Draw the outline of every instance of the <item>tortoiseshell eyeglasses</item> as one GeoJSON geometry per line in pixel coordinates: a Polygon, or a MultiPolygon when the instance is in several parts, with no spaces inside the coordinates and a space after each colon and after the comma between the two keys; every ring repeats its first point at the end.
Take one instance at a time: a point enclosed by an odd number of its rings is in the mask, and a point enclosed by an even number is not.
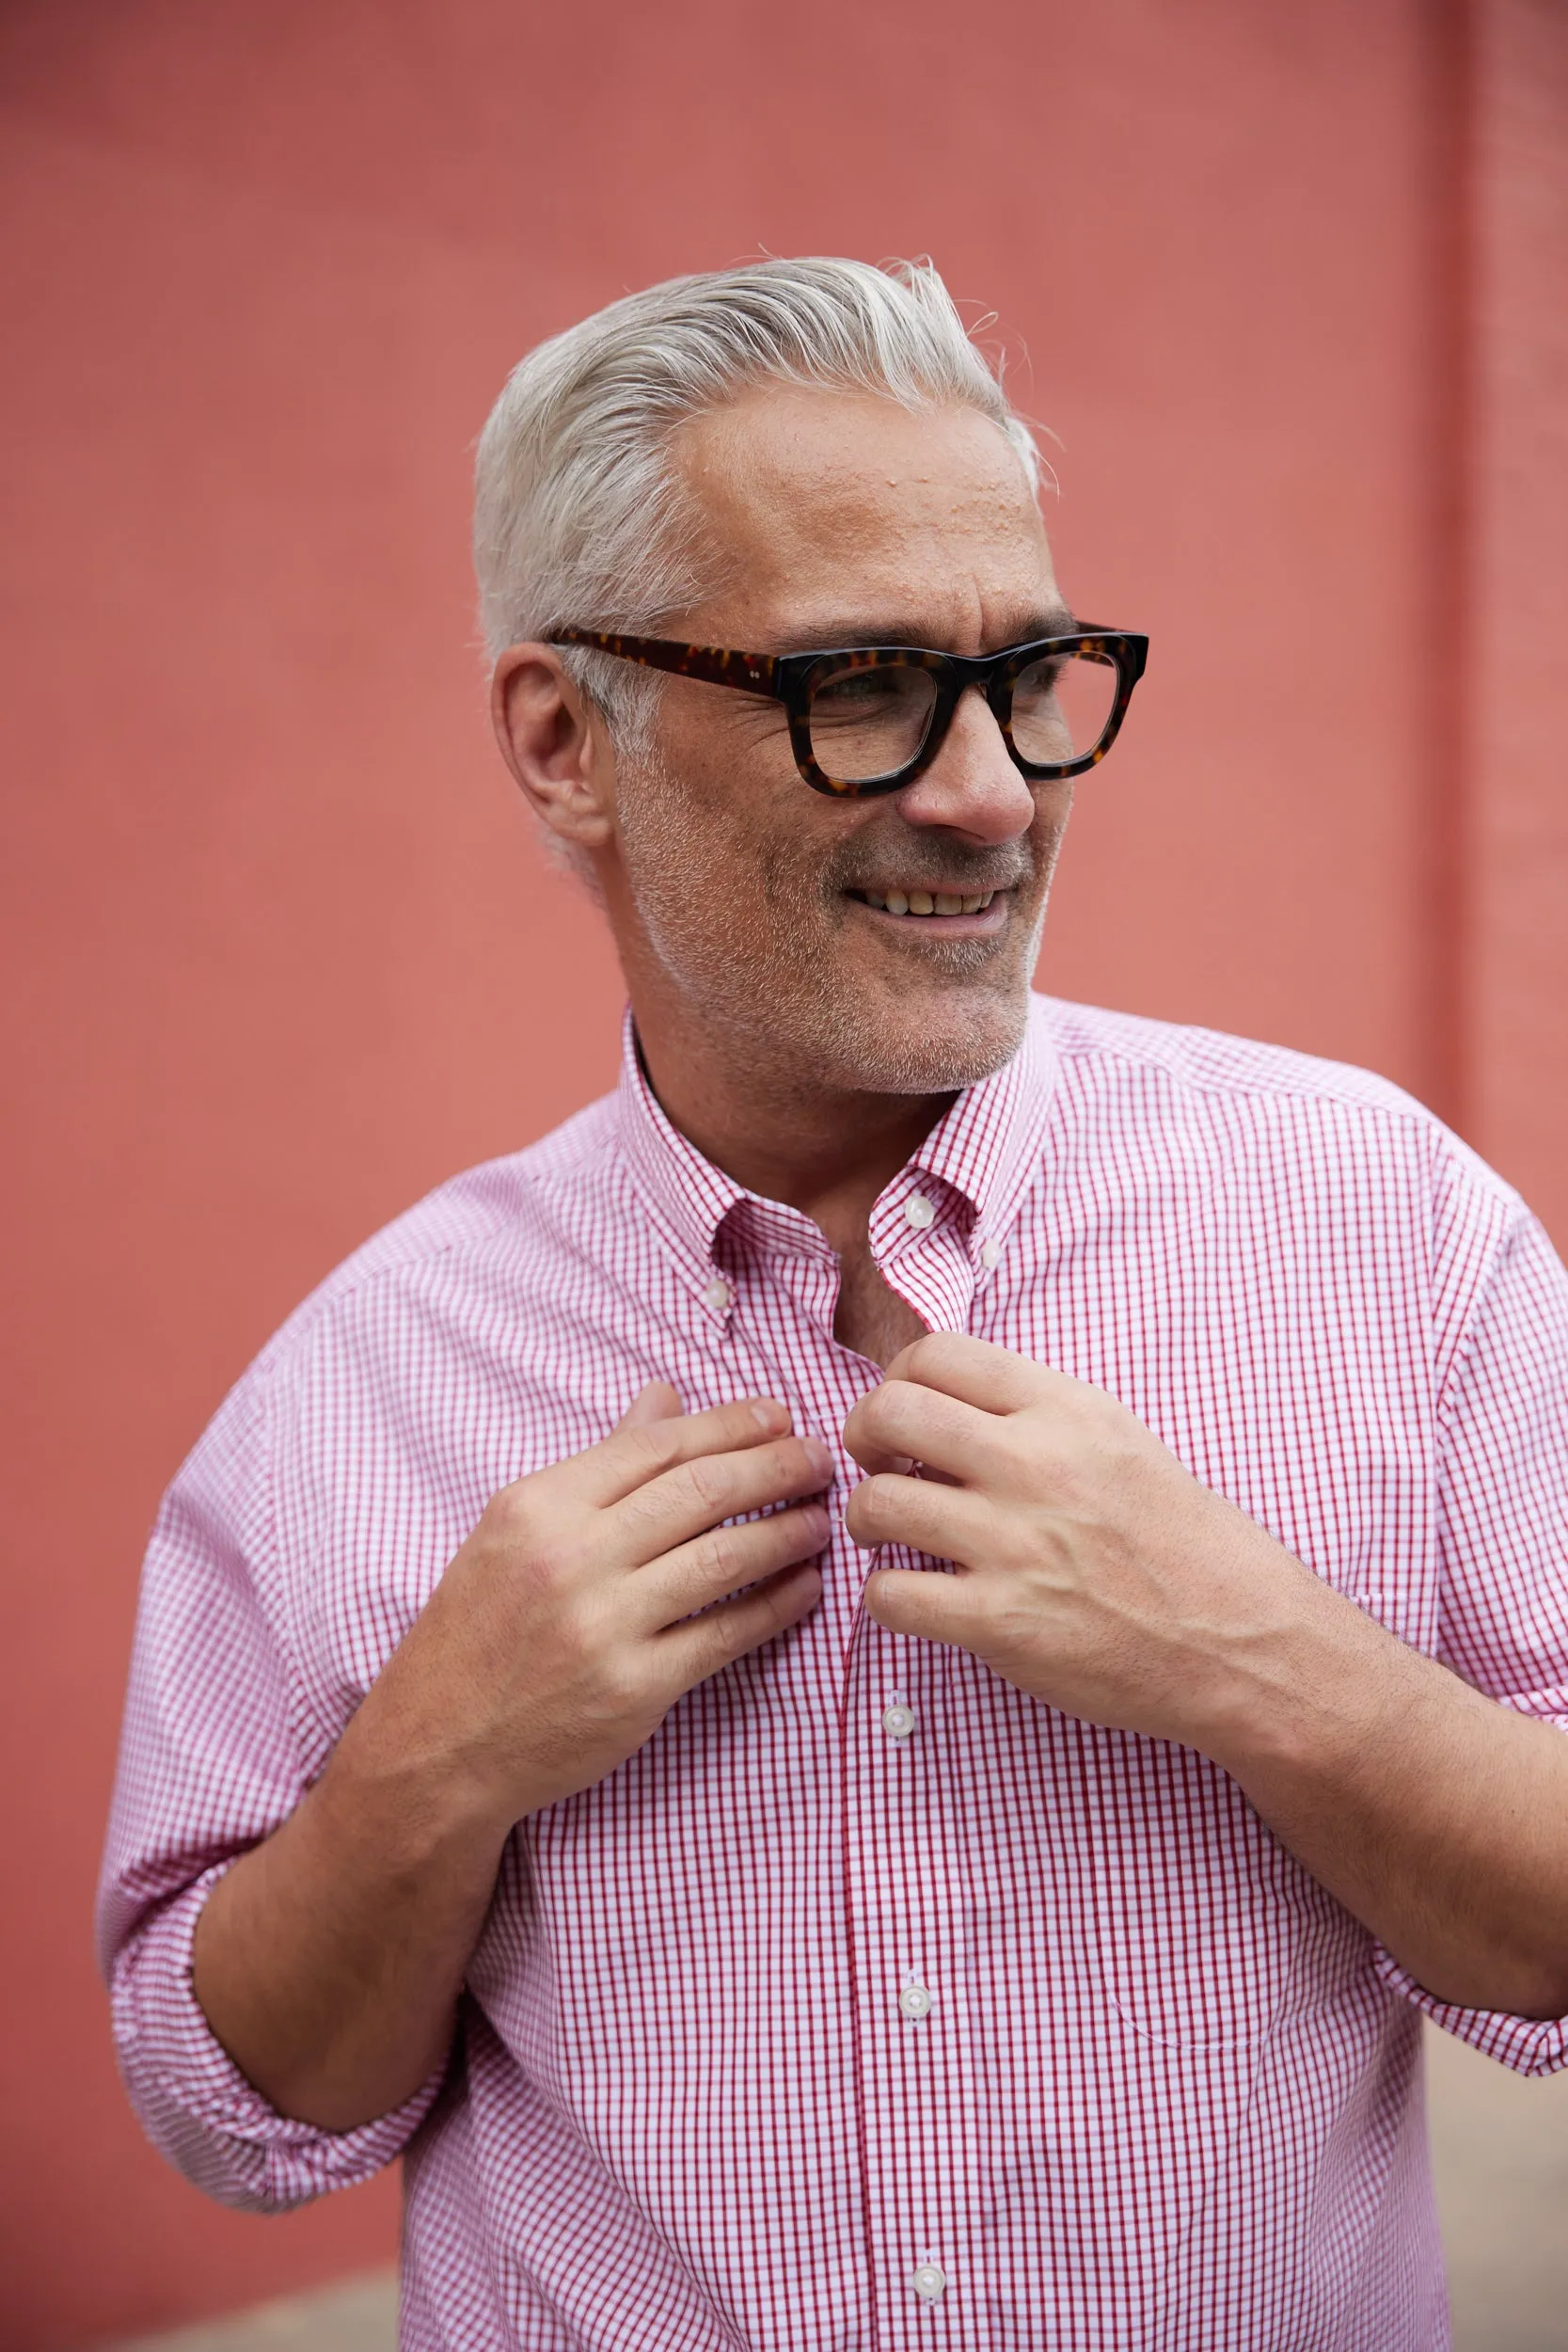
{"type": "Polygon", "coordinates": [[[548,642],[594,649],[653,668],[770,698],[784,705],[799,772],[814,790],[850,799],[891,793],[912,781],[936,759],[961,695],[972,685],[984,692],[1015,766],[1031,781],[1078,776],[1102,759],[1113,744],[1147,660],[1147,636],[1087,627],[973,658],[916,647],[879,646],[765,655],[575,628],[558,628],[548,642]]]}

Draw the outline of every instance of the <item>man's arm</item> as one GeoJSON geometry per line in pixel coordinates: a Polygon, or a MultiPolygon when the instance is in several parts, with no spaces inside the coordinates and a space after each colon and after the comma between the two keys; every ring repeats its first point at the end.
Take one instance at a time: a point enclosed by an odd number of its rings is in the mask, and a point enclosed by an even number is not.
{"type": "Polygon", "coordinates": [[[684,1692],[798,1621],[816,1602],[828,1520],[816,1495],[832,1477],[832,1458],[818,1441],[791,1437],[786,1407],[762,1399],[682,1417],[673,1390],[644,1392],[616,1435],[582,1455],[519,1482],[496,1497],[351,1723],[325,1771],[288,1820],[218,1881],[202,1912],[194,1947],[194,1989],[214,2033],[252,2084],[281,2114],[342,2133],[401,2106],[444,2061],[466,1969],[484,1922],[504,1842],[518,1819],[601,1780],[645,1741],[684,1692]],[[735,1527],[717,1523],[779,1502],[793,1505],[735,1527]]]}
{"type": "Polygon", "coordinates": [[[1482,1695],[1376,1625],[1233,1506],[1199,1485],[1143,1424],[1102,1391],[976,1340],[932,1334],[895,1358],[885,1383],[853,1409],[845,1438],[868,1475],[851,1498],[846,1524],[863,1546],[900,1542],[958,1565],[956,1577],[883,1570],[867,1580],[866,1609],[890,1630],[966,1646],[1016,1686],[1088,1722],[1188,1744],[1228,1771],[1284,1844],[1440,2001],[1545,2019],[1568,2012],[1568,1738],[1482,1695]],[[909,1476],[912,1461],[939,1476],[909,1476]]]}

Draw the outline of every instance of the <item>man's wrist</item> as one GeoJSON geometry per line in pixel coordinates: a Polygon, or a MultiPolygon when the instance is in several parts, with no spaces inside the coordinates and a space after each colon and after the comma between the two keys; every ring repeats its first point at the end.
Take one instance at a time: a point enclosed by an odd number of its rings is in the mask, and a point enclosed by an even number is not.
{"type": "Polygon", "coordinates": [[[1397,1639],[1293,1558],[1270,1607],[1253,1623],[1238,1627],[1227,1643],[1224,1668],[1208,1693],[1197,1733],[1185,1736],[1244,1786],[1254,1781],[1298,1777],[1335,1781],[1353,1769],[1374,1727],[1415,1693],[1403,1691],[1407,1667],[1419,1664],[1397,1639]]]}
{"type": "Polygon", "coordinates": [[[468,1851],[497,1858],[508,1834],[528,1809],[526,1795],[490,1768],[471,1745],[431,1724],[423,1708],[412,1706],[388,1677],[373,1687],[349,1724],[318,1789],[333,1805],[367,1827],[375,1824],[385,1851],[397,1852],[412,1868],[434,1863],[443,1856],[468,1851]]]}

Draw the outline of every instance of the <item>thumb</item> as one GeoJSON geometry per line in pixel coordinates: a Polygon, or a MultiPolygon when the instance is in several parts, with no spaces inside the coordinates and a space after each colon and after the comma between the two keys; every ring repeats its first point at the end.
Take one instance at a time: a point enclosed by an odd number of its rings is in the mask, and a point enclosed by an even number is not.
{"type": "Polygon", "coordinates": [[[681,1416],[685,1409],[679,1391],[668,1381],[656,1381],[643,1386],[616,1427],[622,1431],[681,1416]]]}
{"type": "Polygon", "coordinates": [[[930,1570],[878,1570],[867,1577],[862,1595],[866,1613],[890,1631],[927,1641],[970,1645],[964,1637],[969,1630],[968,1597],[963,1578],[930,1570]]]}

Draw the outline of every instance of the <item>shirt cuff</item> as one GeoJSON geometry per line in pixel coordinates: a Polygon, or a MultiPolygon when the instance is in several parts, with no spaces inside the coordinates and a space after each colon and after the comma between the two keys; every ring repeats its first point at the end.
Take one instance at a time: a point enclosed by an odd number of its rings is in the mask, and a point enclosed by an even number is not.
{"type": "Polygon", "coordinates": [[[1380,1979],[1389,1989],[1420,2010],[1438,2026],[1514,2072],[1527,2076],[1545,2076],[1568,2067],[1568,2018],[1539,2020],[1444,2002],[1430,1993],[1380,1945],[1375,1946],[1375,1968],[1380,1979]]]}
{"type": "Polygon", "coordinates": [[[195,1928],[208,1895],[233,1862],[218,1864],[153,1915],[123,1948],[113,1972],[111,1992],[116,2044],[130,2096],[153,2143],[194,2185],[225,2202],[258,2211],[281,2211],[329,2191],[368,2180],[400,2153],[436,2100],[446,2072],[444,2063],[403,2106],[355,2129],[338,2134],[280,2115],[250,2084],[214,2037],[196,1996],[191,1974],[195,1928]]]}

